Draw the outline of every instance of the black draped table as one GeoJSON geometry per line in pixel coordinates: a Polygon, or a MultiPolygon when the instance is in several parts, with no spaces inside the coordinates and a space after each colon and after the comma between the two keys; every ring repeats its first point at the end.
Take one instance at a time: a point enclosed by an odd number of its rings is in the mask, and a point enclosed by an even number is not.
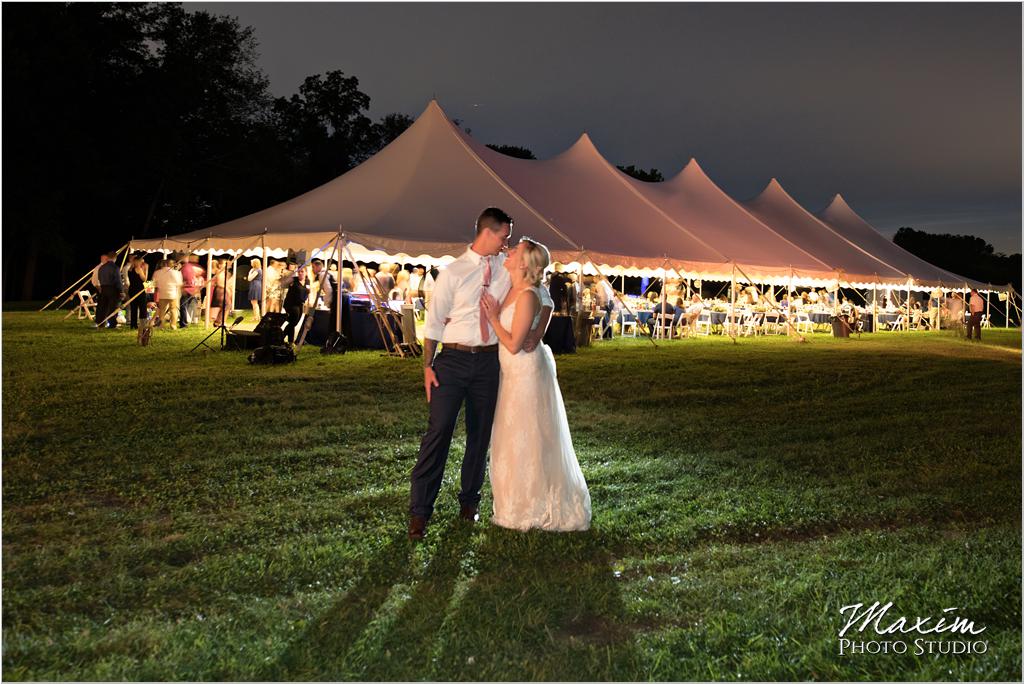
{"type": "MultiPolygon", "coordinates": [[[[353,349],[387,349],[380,330],[371,311],[355,309],[344,313],[349,317],[344,326],[349,336],[349,347],[353,349]]],[[[325,310],[315,310],[313,325],[306,337],[306,343],[315,346],[320,346],[324,344],[331,328],[330,312],[325,310]]],[[[401,329],[395,329],[397,340],[402,340],[401,329]]]]}

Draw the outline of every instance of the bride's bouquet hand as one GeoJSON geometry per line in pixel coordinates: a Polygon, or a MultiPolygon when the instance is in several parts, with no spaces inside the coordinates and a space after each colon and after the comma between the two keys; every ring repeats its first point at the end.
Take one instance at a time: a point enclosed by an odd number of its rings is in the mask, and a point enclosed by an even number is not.
{"type": "Polygon", "coordinates": [[[499,317],[500,304],[492,295],[485,293],[481,299],[480,305],[489,321],[493,323],[497,321],[499,317]]]}

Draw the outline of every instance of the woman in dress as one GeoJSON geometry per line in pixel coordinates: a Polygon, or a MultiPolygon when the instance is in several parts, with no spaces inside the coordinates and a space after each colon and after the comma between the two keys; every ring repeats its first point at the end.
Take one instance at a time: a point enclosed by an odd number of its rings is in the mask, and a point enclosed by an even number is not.
{"type": "Polygon", "coordinates": [[[127,275],[128,279],[128,297],[130,301],[129,309],[130,329],[137,329],[140,321],[144,321],[148,318],[147,297],[144,293],[145,283],[148,279],[148,265],[144,259],[144,255],[139,252],[130,257],[127,275]]]}
{"type": "Polygon", "coordinates": [[[258,322],[261,316],[260,309],[260,304],[262,297],[262,264],[260,260],[255,258],[250,260],[250,268],[247,277],[249,283],[248,292],[248,299],[252,309],[254,322],[258,322]]]}
{"type": "Polygon", "coordinates": [[[210,312],[212,321],[215,326],[223,325],[223,316],[232,310],[234,295],[233,287],[234,279],[230,278],[229,267],[226,261],[217,258],[214,262],[215,273],[212,279],[213,289],[210,304],[210,312]],[[227,311],[222,310],[226,302],[227,311]]]}
{"type": "Polygon", "coordinates": [[[491,438],[491,460],[490,475],[493,497],[493,522],[499,526],[520,530],[535,528],[552,531],[588,530],[591,518],[591,502],[588,489],[574,451],[552,352],[543,342],[531,353],[521,347],[528,334],[540,324],[542,306],[551,306],[550,298],[539,284],[551,257],[543,245],[525,238],[510,253],[503,266],[510,272],[512,286],[502,304],[486,294],[481,305],[499,340],[500,382],[491,438]]]}

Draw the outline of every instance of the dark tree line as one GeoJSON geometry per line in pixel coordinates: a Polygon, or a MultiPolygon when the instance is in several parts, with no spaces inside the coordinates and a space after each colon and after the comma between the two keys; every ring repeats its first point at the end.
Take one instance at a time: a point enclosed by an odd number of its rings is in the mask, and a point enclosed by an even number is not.
{"type": "MultiPolygon", "coordinates": [[[[414,119],[398,112],[373,121],[367,116],[371,98],[360,90],[358,79],[338,71],[309,76],[290,98],[274,98],[257,63],[254,30],[227,16],[189,10],[178,4],[4,3],[3,12],[3,299],[32,299],[53,295],[96,263],[100,252],[118,247],[130,237],[145,238],[194,230],[244,215],[298,195],[353,168],[404,132],[414,119]]],[[[904,227],[896,237],[897,244],[942,267],[987,282],[1020,286],[1020,255],[999,256],[980,239],[961,236],[930,236],[904,227]]],[[[661,172],[630,166],[618,168],[642,181],[662,181],[661,172]]],[[[528,148],[506,145],[489,145],[500,153],[527,159],[536,158],[528,148]]]]}
{"type": "Polygon", "coordinates": [[[256,65],[256,43],[252,29],[240,26],[234,18],[189,10],[177,4],[3,4],[3,172],[4,299],[48,297],[96,263],[99,251],[116,248],[132,236],[141,238],[180,233],[241,216],[304,192],[351,169],[402,133],[413,119],[397,112],[374,122],[366,115],[370,102],[356,78],[337,71],[309,77],[291,98],[272,98],[265,75],[256,65]]]}
{"type": "Polygon", "coordinates": [[[1021,254],[1006,255],[995,252],[994,247],[981,238],[967,235],[931,234],[908,227],[900,227],[893,239],[896,244],[935,265],[960,275],[982,282],[1000,286],[1012,284],[1017,292],[1021,292],[1021,254]]]}

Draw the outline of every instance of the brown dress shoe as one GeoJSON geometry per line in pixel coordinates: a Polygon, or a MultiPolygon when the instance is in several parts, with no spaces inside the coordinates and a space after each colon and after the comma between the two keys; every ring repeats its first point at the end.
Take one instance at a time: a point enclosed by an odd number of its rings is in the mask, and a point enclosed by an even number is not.
{"type": "Polygon", "coordinates": [[[427,519],[421,516],[411,516],[408,531],[408,538],[413,541],[423,540],[426,534],[427,519]]]}
{"type": "Polygon", "coordinates": [[[460,512],[460,518],[465,521],[476,523],[479,519],[478,511],[477,507],[467,506],[462,506],[460,512]]]}

